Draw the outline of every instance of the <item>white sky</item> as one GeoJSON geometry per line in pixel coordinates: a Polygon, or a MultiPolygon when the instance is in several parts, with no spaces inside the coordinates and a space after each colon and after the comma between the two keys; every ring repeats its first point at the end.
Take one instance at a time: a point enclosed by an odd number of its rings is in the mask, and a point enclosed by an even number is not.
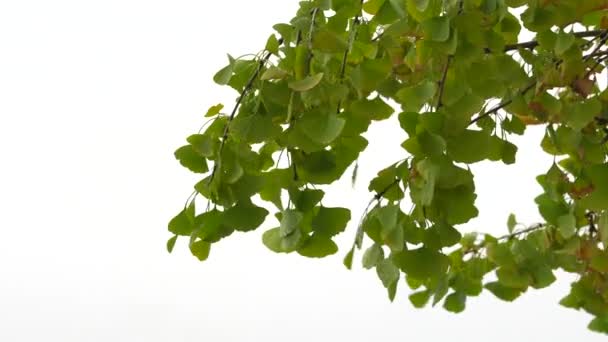
{"type": "MultiPolygon", "coordinates": [[[[281,341],[402,339],[422,341],[458,341],[569,340],[600,341],[603,336],[586,331],[590,316],[560,307],[557,302],[567,292],[569,278],[565,277],[549,289],[529,292],[513,304],[503,303],[485,291],[481,297],[469,299],[467,311],[456,316],[440,308],[416,310],[409,304],[404,281],[395,303],[390,303],[374,271],[346,270],[340,263],[354,235],[353,226],[339,238],[341,249],[338,255],[317,261],[294,255],[275,255],[261,244],[260,233],[236,234],[213,247],[210,259],[202,264],[189,254],[184,240],[179,241],[173,256],[166,253],[167,221],[179,211],[197,178],[174,161],[172,153],[201,125],[206,108],[221,101],[230,107],[236,95],[211,83],[213,74],[226,63],[226,52],[236,55],[261,50],[274,23],[289,20],[295,12],[297,0],[224,1],[50,1],[0,0],[0,305],[0,341],[281,341]]],[[[520,141],[531,150],[519,153],[519,165],[506,167],[501,164],[475,165],[481,216],[466,228],[503,234],[508,213],[515,212],[520,220],[531,223],[539,219],[531,199],[541,191],[533,177],[548,168],[552,159],[539,153],[537,132],[520,141]]],[[[371,150],[362,155],[358,186],[353,190],[346,181],[327,195],[327,204],[350,207],[357,218],[369,199],[365,187],[376,170],[403,157],[399,144],[403,137],[394,121],[381,124],[370,131],[371,150]]]]}

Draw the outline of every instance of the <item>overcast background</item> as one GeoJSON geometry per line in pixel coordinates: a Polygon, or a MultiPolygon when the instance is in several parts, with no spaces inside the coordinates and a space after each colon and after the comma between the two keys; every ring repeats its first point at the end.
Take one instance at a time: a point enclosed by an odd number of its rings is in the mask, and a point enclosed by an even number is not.
{"type": "MultiPolygon", "coordinates": [[[[297,0],[215,1],[48,1],[0,0],[0,341],[327,341],[331,340],[500,341],[568,340],[603,341],[604,337],[585,330],[590,316],[560,307],[557,302],[567,293],[571,278],[563,275],[553,287],[539,291],[531,290],[513,304],[500,301],[487,292],[468,301],[466,312],[455,316],[440,308],[416,310],[409,304],[404,281],[395,303],[390,303],[375,272],[361,270],[359,253],[353,271],[346,270],[340,262],[353,238],[354,223],[339,239],[341,250],[337,255],[319,261],[295,255],[275,255],[260,243],[261,230],[248,234],[236,234],[213,247],[208,262],[200,263],[189,254],[185,239],[179,240],[173,255],[165,251],[167,221],[179,211],[197,179],[174,160],[172,153],[201,125],[206,108],[221,101],[230,108],[237,94],[212,84],[213,73],[227,63],[226,52],[236,56],[262,49],[274,23],[289,21],[297,8],[297,0]]],[[[475,165],[481,215],[464,229],[505,233],[507,215],[514,211],[521,221],[532,224],[539,219],[532,198],[541,192],[533,177],[549,168],[551,160],[538,149],[539,132],[530,131],[524,139],[515,140],[528,149],[518,153],[518,165],[507,167],[499,163],[475,165]]],[[[369,133],[370,149],[361,156],[358,185],[353,190],[347,181],[335,186],[325,201],[330,205],[350,207],[357,218],[369,200],[366,185],[377,170],[404,157],[399,144],[404,137],[395,120],[376,125],[369,133]]],[[[265,228],[276,224],[270,219],[265,228]]]]}

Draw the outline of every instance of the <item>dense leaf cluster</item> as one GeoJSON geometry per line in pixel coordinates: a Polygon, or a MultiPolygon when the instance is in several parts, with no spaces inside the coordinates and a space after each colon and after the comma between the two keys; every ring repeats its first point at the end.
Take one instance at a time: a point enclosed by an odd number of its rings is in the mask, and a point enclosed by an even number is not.
{"type": "Polygon", "coordinates": [[[178,236],[188,236],[191,252],[202,261],[208,257],[211,245],[236,231],[253,231],[269,219],[269,204],[275,207],[277,227],[263,232],[263,243],[272,251],[320,258],[338,252],[333,238],[345,230],[352,215],[347,208],[323,206],[323,186],[339,180],[369,143],[362,135],[373,122],[387,119],[394,114],[393,102],[402,107],[397,119],[408,137],[401,145],[408,157],[380,170],[368,187],[375,195],[359,223],[355,241],[344,262],[350,269],[354,252],[367,241],[372,245],[363,252],[363,267],[375,269],[390,298],[394,298],[401,278],[415,291],[408,296],[415,307],[441,303],[450,312],[464,311],[467,299],[486,290],[510,302],[530,288],[544,288],[554,282],[556,269],[579,275],[561,304],[595,316],[588,328],[608,334],[608,93],[597,78],[604,70],[608,54],[608,0],[366,0],[315,0],[301,2],[298,12],[289,23],[276,24],[263,52],[252,58],[234,58],[213,77],[216,83],[234,88],[240,95],[229,112],[221,104],[209,108],[210,124],[188,138],[188,143],[174,153],[183,166],[204,176],[182,210],[169,224],[171,252],[178,236]],[[545,125],[546,134],[540,146],[555,159],[537,179],[545,191],[535,199],[545,223],[525,227],[512,216],[508,217],[508,235],[497,237],[482,233],[464,235],[456,228],[477,216],[474,176],[466,165],[486,160],[514,164],[518,147],[509,141],[510,135],[523,133],[530,124],[545,125]],[[209,202],[205,210],[195,210],[195,198],[200,195],[209,202]],[[528,30],[531,41],[518,41],[523,29],[528,30]]]}

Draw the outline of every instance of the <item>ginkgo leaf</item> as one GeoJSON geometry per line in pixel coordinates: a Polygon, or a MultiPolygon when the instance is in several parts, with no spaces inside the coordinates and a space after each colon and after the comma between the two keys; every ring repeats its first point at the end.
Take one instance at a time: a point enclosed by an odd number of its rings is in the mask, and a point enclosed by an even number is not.
{"type": "Polygon", "coordinates": [[[424,21],[422,24],[423,32],[424,30],[426,36],[431,40],[439,42],[444,42],[448,40],[450,33],[450,22],[449,17],[445,16],[437,17],[424,21]]]}
{"type": "Polygon", "coordinates": [[[324,74],[323,73],[319,73],[314,75],[313,75],[297,81],[293,81],[289,82],[289,88],[293,89],[293,90],[301,92],[310,90],[311,89],[318,85],[322,79],[324,74]]]}
{"type": "Polygon", "coordinates": [[[326,145],[330,143],[338,137],[342,131],[346,123],[345,119],[339,117],[335,114],[319,114],[312,112],[303,116],[297,124],[298,126],[308,138],[320,145],[326,145]]]}
{"type": "Polygon", "coordinates": [[[314,234],[300,247],[299,247],[297,251],[300,255],[313,258],[320,258],[328,256],[334,254],[338,251],[338,247],[330,238],[317,235],[318,234],[314,234]]]}

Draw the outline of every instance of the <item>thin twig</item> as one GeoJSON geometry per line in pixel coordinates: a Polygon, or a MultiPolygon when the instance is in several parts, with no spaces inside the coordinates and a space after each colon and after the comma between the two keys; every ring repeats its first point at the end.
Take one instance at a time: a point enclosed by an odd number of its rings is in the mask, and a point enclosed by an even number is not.
{"type": "Polygon", "coordinates": [[[443,106],[443,101],[442,103],[445,87],[445,85],[450,64],[453,58],[453,55],[448,55],[448,57],[443,70],[442,78],[439,83],[439,91],[438,100],[436,108],[439,109],[443,106]]]}
{"type": "Polygon", "coordinates": [[[608,59],[608,55],[604,55],[597,59],[595,63],[585,75],[585,79],[589,78],[595,71],[596,68],[600,66],[602,62],[606,61],[608,59]]]}
{"type": "Polygon", "coordinates": [[[495,107],[479,115],[475,118],[470,121],[468,125],[469,126],[488,116],[496,113],[500,110],[506,107],[511,104],[514,100],[516,96],[522,96],[535,87],[536,83],[536,80],[519,91],[517,95],[501,103],[495,107]]]}
{"type": "Polygon", "coordinates": [[[313,46],[313,37],[315,26],[316,16],[318,11],[318,7],[316,7],[312,10],[311,19],[311,23],[309,31],[309,35],[307,45],[308,43],[308,51],[306,60],[307,70],[309,72],[310,72],[310,68],[313,56],[312,52],[313,46]]]}
{"type": "MultiPolygon", "coordinates": [[[[220,147],[218,153],[218,158],[214,166],[208,182],[208,184],[211,184],[217,172],[223,150],[226,142],[228,138],[229,130],[230,125],[234,118],[245,96],[251,89],[255,81],[259,75],[264,66],[268,61],[272,54],[269,50],[265,56],[261,58],[255,71],[251,76],[245,86],[241,92],[224,128],[224,131],[221,140],[220,147]]],[[[283,40],[281,37],[279,40],[279,44],[283,44],[283,40]]]]}
{"type": "Polygon", "coordinates": [[[511,239],[520,235],[536,231],[546,227],[546,225],[544,224],[539,223],[539,224],[534,225],[516,232],[498,237],[497,240],[506,240],[511,239]]]}
{"type": "MultiPolygon", "coordinates": [[[[354,21],[349,34],[349,40],[348,45],[344,52],[341,66],[339,80],[341,81],[344,79],[345,75],[347,60],[349,54],[356,39],[357,33],[357,29],[361,19],[362,13],[355,17],[354,21]]],[[[341,106],[341,99],[338,103],[336,113],[339,114],[341,106]]],[[[364,0],[361,0],[361,7],[363,4],[364,0]]]]}
{"type": "Polygon", "coordinates": [[[590,59],[590,58],[606,56],[608,54],[608,50],[602,50],[600,51],[599,51],[583,56],[584,59],[590,59]]]}
{"type": "MultiPolygon", "coordinates": [[[[508,44],[504,46],[503,52],[509,52],[507,51],[517,50],[521,48],[528,49],[532,49],[538,46],[539,42],[535,40],[524,42],[513,44],[508,44]]],[[[592,30],[588,31],[584,31],[571,33],[577,38],[596,37],[601,36],[605,34],[606,30],[592,30]]],[[[483,50],[487,53],[491,53],[493,52],[490,48],[486,48],[483,50]]]]}
{"type": "Polygon", "coordinates": [[[589,60],[593,54],[597,53],[606,42],[608,39],[608,31],[604,30],[602,34],[598,37],[601,37],[600,41],[598,43],[595,47],[593,51],[588,55],[583,58],[584,63],[585,62],[589,60]]]}
{"type": "Polygon", "coordinates": [[[398,184],[401,180],[400,178],[395,178],[392,182],[381,191],[377,193],[374,197],[374,200],[379,200],[394,186],[398,184]]]}

